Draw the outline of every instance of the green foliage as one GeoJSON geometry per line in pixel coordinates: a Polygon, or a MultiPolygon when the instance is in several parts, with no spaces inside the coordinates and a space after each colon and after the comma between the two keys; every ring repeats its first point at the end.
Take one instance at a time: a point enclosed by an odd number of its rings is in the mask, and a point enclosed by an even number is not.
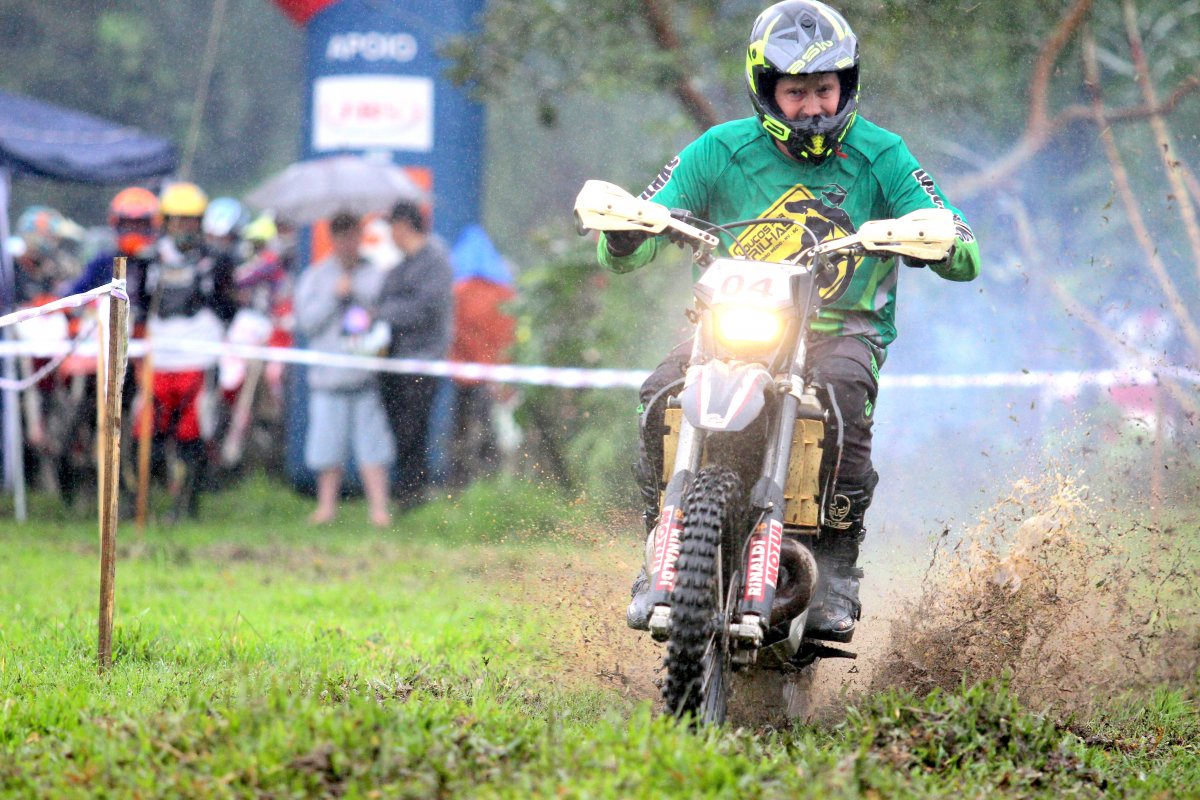
{"type": "MultiPolygon", "coordinates": [[[[661,263],[633,275],[611,275],[596,264],[594,239],[552,242],[548,248],[558,252],[541,265],[524,270],[519,279],[519,299],[514,307],[519,319],[517,357],[520,362],[567,366],[609,366],[650,371],[675,343],[685,337],[683,311],[689,296],[690,279],[686,266],[661,263]]],[[[606,499],[618,498],[626,504],[634,500],[630,472],[636,453],[638,399],[634,389],[567,390],[548,387],[526,389],[521,410],[521,422],[537,434],[549,475],[567,484],[583,487],[606,499]]]]}
{"type": "Polygon", "coordinates": [[[850,739],[858,739],[869,754],[867,762],[882,763],[906,772],[954,771],[994,786],[996,790],[1062,790],[1079,785],[1105,789],[1107,781],[1076,737],[1063,732],[1053,720],[1025,712],[1005,684],[986,683],[963,688],[960,694],[944,694],[936,690],[921,701],[900,691],[877,695],[863,706],[851,709],[842,733],[850,739]]]}
{"type": "MultiPolygon", "coordinates": [[[[0,2],[0,83],[4,88],[138,127],[174,141],[182,152],[193,113],[214,3],[162,3],[151,0],[131,0],[117,5],[72,0],[55,4],[0,2]]],[[[297,152],[301,99],[302,33],[266,0],[229,4],[222,29],[191,177],[212,195],[240,195],[265,176],[293,160],[297,152]]],[[[14,214],[27,204],[47,203],[85,224],[101,224],[114,187],[83,187],[24,179],[14,185],[14,214]]]]}

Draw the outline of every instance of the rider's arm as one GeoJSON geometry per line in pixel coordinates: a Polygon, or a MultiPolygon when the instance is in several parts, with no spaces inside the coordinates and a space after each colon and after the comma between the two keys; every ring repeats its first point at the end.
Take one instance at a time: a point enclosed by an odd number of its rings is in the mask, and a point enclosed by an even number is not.
{"type": "Polygon", "coordinates": [[[109,253],[104,253],[90,260],[85,266],[80,276],[63,293],[63,297],[81,293],[105,284],[112,280],[112,264],[115,254],[109,253]]]}
{"type": "MultiPolygon", "coordinates": [[[[722,166],[728,163],[728,155],[714,136],[705,134],[691,143],[677,156],[669,161],[639,197],[672,208],[685,208],[703,217],[708,205],[710,179],[709,174],[714,165],[722,166]]],[[[666,243],[662,236],[651,236],[629,255],[615,256],[608,248],[607,237],[602,233],[598,245],[598,261],[604,266],[615,272],[622,273],[629,272],[651,262],[666,243]]]]}
{"type": "Polygon", "coordinates": [[[971,281],[980,274],[980,256],[978,244],[973,231],[959,210],[949,203],[932,177],[921,167],[915,158],[901,142],[880,155],[875,165],[876,173],[890,208],[889,214],[897,218],[918,209],[933,208],[946,208],[953,211],[956,231],[956,241],[953,253],[946,261],[929,263],[930,269],[942,278],[954,281],[971,281]]]}
{"type": "Polygon", "coordinates": [[[617,273],[627,273],[643,266],[653,260],[658,251],[659,243],[659,237],[652,235],[635,250],[631,254],[624,256],[613,255],[609,249],[606,234],[601,233],[598,244],[597,253],[598,260],[601,265],[617,273]]]}

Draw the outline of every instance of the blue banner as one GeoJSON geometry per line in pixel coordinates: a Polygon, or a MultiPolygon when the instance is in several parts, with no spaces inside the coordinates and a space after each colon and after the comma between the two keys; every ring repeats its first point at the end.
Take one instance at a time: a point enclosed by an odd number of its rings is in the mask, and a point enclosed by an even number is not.
{"type": "Polygon", "coordinates": [[[485,123],[483,107],[444,77],[448,62],[437,51],[451,37],[472,31],[484,0],[342,0],[313,15],[307,26],[305,123],[301,151],[304,158],[348,152],[386,154],[432,192],[434,230],[453,244],[464,227],[479,220],[485,123]]]}

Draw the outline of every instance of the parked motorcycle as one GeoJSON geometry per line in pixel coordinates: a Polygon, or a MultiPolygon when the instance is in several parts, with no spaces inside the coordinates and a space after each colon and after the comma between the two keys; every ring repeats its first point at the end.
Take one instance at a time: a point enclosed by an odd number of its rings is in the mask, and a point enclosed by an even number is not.
{"type": "Polygon", "coordinates": [[[841,436],[833,437],[840,451],[824,461],[835,466],[823,475],[823,445],[827,425],[840,432],[840,409],[824,406],[806,376],[807,334],[825,293],[846,273],[846,258],[861,255],[940,261],[956,240],[952,212],[945,209],[919,210],[898,219],[867,222],[852,235],[815,242],[780,264],[740,258],[733,229],[801,224],[789,218],[760,218],[718,225],[634,196],[613,184],[592,180],[579,192],[574,209],[579,231],[643,231],[690,243],[701,274],[694,286],[695,304],[688,317],[696,325],[690,361],[678,393],[664,390],[651,403],[666,403],[659,520],[646,542],[645,558],[653,608],[648,627],[654,639],[667,642],[664,700],[670,713],[718,724],[726,718],[732,673],[751,669],[812,670],[821,657],[855,658],[855,654],[804,634],[819,574],[811,543],[819,532],[840,454],[841,436]],[[715,257],[719,233],[733,238],[730,257],[715,257]]]}

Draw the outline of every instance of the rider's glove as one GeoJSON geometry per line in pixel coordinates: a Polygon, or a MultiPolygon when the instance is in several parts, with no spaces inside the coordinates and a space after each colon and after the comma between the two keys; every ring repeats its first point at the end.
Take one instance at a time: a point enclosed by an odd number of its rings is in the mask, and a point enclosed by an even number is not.
{"type": "Polygon", "coordinates": [[[625,257],[631,255],[644,242],[652,235],[644,231],[630,230],[628,231],[609,231],[605,233],[606,245],[609,253],[615,257],[625,257]]]}
{"type": "Polygon", "coordinates": [[[906,256],[902,257],[902,261],[906,266],[914,268],[922,268],[937,264],[947,264],[953,258],[956,249],[956,245],[952,244],[945,257],[941,259],[932,261],[913,258],[906,256]]]}

